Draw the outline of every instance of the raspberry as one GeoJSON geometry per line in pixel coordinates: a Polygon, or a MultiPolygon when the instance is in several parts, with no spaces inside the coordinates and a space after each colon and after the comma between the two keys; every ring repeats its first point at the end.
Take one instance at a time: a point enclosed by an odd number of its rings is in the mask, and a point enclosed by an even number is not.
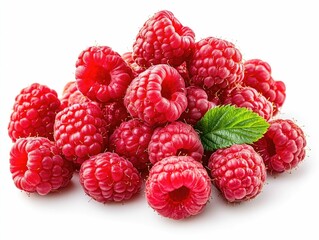
{"type": "Polygon", "coordinates": [[[56,144],[61,150],[66,159],[78,164],[82,164],[82,162],[92,156],[102,152],[105,150],[107,142],[107,135],[106,124],[101,109],[96,104],[89,102],[85,103],[72,105],[66,108],[57,114],[54,126],[54,137],[56,141],[56,144]]]}
{"type": "Polygon", "coordinates": [[[108,152],[104,152],[91,157],[82,164],[79,172],[80,182],[85,192],[96,201],[104,203],[109,202],[119,202],[131,199],[141,188],[142,181],[137,169],[133,166],[131,162],[121,157],[115,153],[108,152]]]}
{"type": "Polygon", "coordinates": [[[296,167],[305,157],[305,153],[306,141],[304,134],[301,128],[291,120],[287,119],[277,119],[269,122],[270,126],[264,136],[256,142],[253,146],[258,153],[262,156],[266,166],[270,173],[281,173],[296,167]]]}
{"type": "Polygon", "coordinates": [[[184,80],[186,85],[187,82],[188,84],[190,79],[189,75],[186,62],[185,62],[180,65],[174,68],[176,68],[176,69],[180,74],[184,80]]]}
{"type": "Polygon", "coordinates": [[[56,91],[44,85],[38,83],[34,83],[29,86],[22,89],[18,95],[16,96],[15,101],[8,126],[8,134],[14,143],[19,137],[39,136],[46,137],[53,141],[53,130],[54,120],[57,113],[60,109],[60,101],[56,92],[56,91]]]}
{"type": "Polygon", "coordinates": [[[185,123],[176,121],[167,125],[163,127],[159,127],[155,129],[150,141],[148,148],[150,163],[154,164],[162,159],[166,157],[173,156],[185,155],[190,156],[197,161],[201,161],[204,151],[204,150],[199,137],[197,133],[192,126],[185,123]]]}
{"type": "Polygon", "coordinates": [[[209,200],[211,193],[211,182],[207,172],[201,163],[197,162],[191,156],[172,156],[163,159],[155,164],[150,170],[148,178],[145,185],[146,198],[149,205],[162,216],[174,219],[176,220],[185,218],[199,214],[203,209],[209,200]]]}
{"type": "Polygon", "coordinates": [[[261,191],[266,179],[266,169],[262,158],[250,145],[242,144],[241,145],[235,144],[228,148],[219,149],[213,153],[209,159],[208,165],[214,185],[220,190],[226,200],[230,202],[238,202],[247,200],[256,197],[261,191]]]}
{"type": "Polygon", "coordinates": [[[142,170],[146,169],[149,164],[150,166],[149,155],[147,149],[153,132],[152,128],[140,120],[138,119],[132,119],[122,123],[113,133],[110,137],[109,142],[109,148],[114,151],[121,156],[131,161],[138,170],[142,170]]]}
{"type": "Polygon", "coordinates": [[[214,103],[209,101],[207,93],[202,89],[196,86],[190,86],[186,88],[188,105],[186,109],[182,114],[179,120],[187,123],[191,125],[195,125],[205,114],[208,110],[214,107],[215,105],[214,103]]]}
{"type": "Polygon", "coordinates": [[[75,75],[78,88],[82,93],[93,101],[102,102],[107,102],[111,100],[122,98],[124,96],[125,92],[133,77],[131,69],[129,67],[119,54],[107,46],[93,46],[95,47],[90,47],[81,52],[76,63],[76,71],[75,75]]]}
{"type": "Polygon", "coordinates": [[[227,105],[228,104],[234,105],[238,107],[244,107],[249,109],[260,115],[262,117],[267,121],[271,119],[273,115],[273,107],[271,103],[261,94],[255,89],[250,87],[244,86],[246,87],[239,87],[232,89],[224,101],[223,104],[227,105]]]}
{"type": "Polygon", "coordinates": [[[158,64],[168,64],[171,66],[179,66],[191,55],[195,40],[194,41],[195,34],[190,28],[182,25],[172,12],[163,10],[156,13],[146,21],[140,30],[133,45],[133,60],[140,66],[145,68],[158,64]]]}
{"type": "Polygon", "coordinates": [[[158,64],[160,65],[155,65],[149,68],[140,74],[132,81],[127,90],[124,100],[124,104],[132,117],[138,117],[150,125],[161,124],[168,122],[172,122],[178,119],[187,106],[186,90],[184,81],[176,69],[165,64],[158,64]]]}
{"type": "Polygon", "coordinates": [[[126,108],[124,105],[123,101],[113,101],[115,102],[110,102],[106,103],[101,107],[104,118],[105,119],[107,128],[109,133],[112,133],[121,123],[130,119],[131,117],[126,108]]]}
{"type": "Polygon", "coordinates": [[[91,100],[89,99],[80,92],[77,87],[76,81],[69,81],[65,86],[62,93],[62,98],[60,99],[61,103],[61,110],[76,103],[91,102],[91,100]]]}
{"type": "Polygon", "coordinates": [[[74,168],[72,163],[64,159],[60,154],[59,150],[54,143],[47,138],[41,137],[28,137],[26,138],[19,138],[13,145],[10,152],[10,170],[15,185],[19,189],[29,193],[35,192],[41,195],[47,195],[48,193],[56,191],[68,185],[73,175],[74,168]]]}
{"type": "Polygon", "coordinates": [[[132,54],[132,52],[125,52],[122,56],[123,59],[128,65],[131,69],[134,77],[135,77],[139,74],[145,70],[146,69],[142,67],[137,64],[134,60],[132,54]]]}
{"type": "Polygon", "coordinates": [[[70,106],[74,104],[87,102],[96,103],[94,104],[99,105],[99,103],[91,100],[84,95],[78,90],[77,90],[71,94],[70,95],[68,99],[68,106],[70,106]]]}
{"type": "Polygon", "coordinates": [[[62,96],[60,99],[61,104],[60,109],[61,107],[61,110],[70,105],[68,101],[69,97],[73,92],[77,91],[76,81],[70,81],[66,83],[63,89],[62,96]]]}
{"type": "Polygon", "coordinates": [[[222,39],[211,37],[207,37],[195,43],[194,52],[192,56],[187,63],[187,65],[190,77],[190,84],[199,86],[205,89],[210,89],[217,93],[221,89],[228,88],[241,82],[244,74],[244,66],[242,62],[242,56],[239,50],[232,43],[222,39]]]}
{"type": "Polygon", "coordinates": [[[268,99],[273,105],[274,111],[275,116],[284,103],[286,96],[286,88],[284,82],[280,81],[276,81],[272,78],[271,73],[271,69],[270,65],[266,62],[259,59],[253,59],[247,60],[244,64],[245,70],[244,72],[243,85],[249,86],[254,88],[268,99]]]}

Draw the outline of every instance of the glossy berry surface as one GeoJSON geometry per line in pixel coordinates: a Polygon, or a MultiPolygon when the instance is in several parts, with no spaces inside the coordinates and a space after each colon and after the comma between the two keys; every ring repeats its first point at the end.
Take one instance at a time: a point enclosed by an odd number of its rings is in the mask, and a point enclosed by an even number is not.
{"type": "Polygon", "coordinates": [[[126,89],[133,77],[132,71],[121,56],[111,48],[107,46],[92,46],[82,51],[78,57],[76,64],[76,68],[75,77],[79,91],[81,92],[91,100],[104,103],[124,96],[126,89]]]}
{"type": "Polygon", "coordinates": [[[89,102],[84,102],[86,103],[72,105],[66,108],[57,114],[54,126],[54,137],[56,144],[61,150],[62,154],[69,160],[75,163],[80,164],[89,157],[102,152],[106,149],[108,138],[106,124],[102,111],[96,104],[89,102]]]}
{"type": "Polygon", "coordinates": [[[203,209],[209,200],[211,195],[211,182],[206,170],[205,169],[202,164],[196,161],[192,157],[186,156],[170,156],[158,162],[151,168],[148,179],[147,179],[145,188],[146,198],[149,205],[162,216],[177,220],[187,218],[199,214],[203,209]]]}
{"type": "Polygon", "coordinates": [[[155,129],[148,146],[148,150],[150,162],[153,164],[157,162],[166,157],[173,156],[191,156],[195,160],[200,162],[202,158],[204,151],[203,147],[198,134],[191,125],[178,121],[165,125],[167,126],[159,127],[155,129]]]}
{"type": "Polygon", "coordinates": [[[16,96],[9,122],[8,127],[8,133],[10,138],[14,142],[21,137],[35,137],[40,136],[50,138],[48,139],[53,140],[53,127],[56,115],[60,109],[60,104],[61,104],[56,91],[48,87],[48,86],[37,83],[34,83],[29,86],[22,89],[18,95],[16,96]]]}
{"type": "Polygon", "coordinates": [[[174,16],[172,12],[165,10],[156,13],[143,24],[136,37],[136,39],[133,45],[133,59],[140,67],[146,68],[158,64],[167,64],[171,66],[179,66],[191,55],[195,41],[194,40],[195,34],[189,27],[183,26],[179,20],[174,16]]]}
{"type": "Polygon", "coordinates": [[[139,118],[150,125],[157,125],[172,122],[178,119],[187,106],[187,100],[185,86],[185,82],[176,69],[165,64],[160,64],[158,65],[154,65],[143,72],[136,77],[129,86],[124,97],[124,104],[131,116],[139,118]]]}
{"type": "Polygon", "coordinates": [[[73,175],[74,168],[72,163],[64,159],[59,150],[53,142],[46,138],[42,137],[29,137],[27,138],[19,138],[12,147],[10,153],[10,170],[15,186],[20,189],[26,192],[31,193],[35,192],[41,195],[46,195],[52,192],[57,191],[68,185],[73,175]]]}
{"type": "Polygon", "coordinates": [[[306,155],[306,146],[307,142],[303,131],[296,123],[291,120],[287,119],[276,119],[269,122],[270,126],[268,130],[264,136],[253,145],[257,152],[262,156],[265,163],[269,172],[275,173],[275,172],[279,173],[291,170],[299,165],[299,163],[303,161],[306,155]]]}
{"type": "Polygon", "coordinates": [[[80,178],[80,182],[85,192],[96,201],[105,203],[106,202],[120,202],[131,199],[141,188],[142,181],[138,171],[132,164],[131,162],[121,157],[115,153],[105,152],[104,153],[98,154],[85,161],[81,166],[79,173],[80,178]]]}
{"type": "Polygon", "coordinates": [[[243,144],[239,145],[235,144],[228,148],[220,149],[214,152],[209,158],[208,165],[214,185],[220,190],[226,200],[230,202],[238,202],[251,199],[257,196],[261,191],[265,182],[267,174],[266,173],[266,169],[262,157],[249,145],[243,144]]]}

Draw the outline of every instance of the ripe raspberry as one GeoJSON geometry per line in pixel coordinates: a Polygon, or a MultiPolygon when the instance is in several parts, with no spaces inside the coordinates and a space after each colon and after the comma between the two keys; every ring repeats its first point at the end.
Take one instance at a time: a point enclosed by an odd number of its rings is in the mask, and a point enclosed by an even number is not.
{"type": "Polygon", "coordinates": [[[190,84],[199,86],[205,89],[210,89],[217,93],[219,89],[224,89],[237,84],[242,81],[244,73],[244,67],[242,61],[242,56],[239,50],[234,45],[234,44],[225,40],[212,37],[208,37],[195,43],[194,53],[187,63],[190,77],[190,84]]]}
{"type": "Polygon", "coordinates": [[[261,156],[249,145],[243,144],[239,145],[235,144],[228,148],[219,149],[213,153],[209,159],[208,166],[210,170],[214,185],[219,189],[227,201],[232,202],[238,202],[247,200],[256,197],[261,191],[266,179],[266,169],[261,156]]]}
{"type": "Polygon", "coordinates": [[[162,216],[178,220],[199,214],[203,209],[209,200],[211,195],[211,182],[207,172],[201,163],[197,162],[191,156],[172,156],[163,159],[155,164],[150,170],[148,180],[147,178],[145,188],[147,203],[162,216]]]}
{"type": "Polygon", "coordinates": [[[191,125],[195,125],[205,114],[208,110],[214,107],[216,105],[208,100],[208,96],[204,90],[196,86],[190,86],[186,88],[188,105],[186,109],[182,114],[179,120],[187,123],[191,125]]]}
{"type": "Polygon", "coordinates": [[[247,60],[244,64],[245,70],[244,72],[243,85],[249,86],[254,88],[268,99],[273,105],[274,111],[273,115],[276,115],[284,103],[286,96],[286,88],[284,82],[280,81],[276,81],[272,78],[271,73],[271,69],[270,65],[266,62],[259,59],[253,59],[247,60]]]}
{"type": "Polygon", "coordinates": [[[110,137],[109,142],[109,148],[114,151],[121,156],[132,162],[135,167],[139,170],[143,170],[147,168],[148,165],[150,165],[149,156],[147,149],[153,132],[153,129],[145,123],[138,119],[131,119],[131,120],[123,122],[120,125],[113,133],[110,137]]]}
{"type": "Polygon", "coordinates": [[[134,77],[135,77],[146,69],[147,68],[144,68],[138,65],[134,60],[132,54],[132,52],[125,52],[122,56],[123,59],[128,65],[131,69],[134,77]]]}
{"type": "Polygon", "coordinates": [[[299,126],[292,121],[288,119],[277,119],[269,122],[270,126],[264,136],[256,142],[253,146],[258,153],[262,156],[266,166],[270,173],[276,172],[281,173],[296,167],[305,157],[306,139],[302,130],[299,126]]]}
{"type": "Polygon", "coordinates": [[[91,102],[91,100],[89,99],[80,92],[77,87],[76,81],[70,81],[69,83],[68,81],[63,90],[61,100],[60,98],[61,104],[60,110],[61,109],[62,111],[63,109],[76,103],[91,102]]]}
{"type": "Polygon", "coordinates": [[[74,81],[70,81],[66,83],[63,89],[62,96],[60,99],[61,104],[60,109],[61,107],[61,110],[68,106],[69,105],[68,103],[68,99],[71,94],[76,91],[77,91],[77,89],[76,82],[74,81]]]}
{"type": "Polygon", "coordinates": [[[188,84],[190,80],[189,74],[188,71],[186,62],[185,62],[180,65],[174,68],[176,68],[176,69],[180,74],[184,80],[186,85],[187,84],[188,84]]]}
{"type": "Polygon", "coordinates": [[[133,58],[136,63],[143,68],[158,64],[168,64],[171,66],[179,66],[191,55],[195,40],[194,41],[195,34],[190,28],[182,25],[172,12],[163,10],[156,13],[146,21],[140,30],[133,45],[133,58]]]}
{"type": "Polygon", "coordinates": [[[199,137],[197,133],[192,126],[185,123],[176,121],[167,125],[163,127],[159,127],[155,129],[148,147],[149,157],[151,163],[154,164],[162,159],[166,157],[172,156],[176,156],[185,155],[190,156],[197,161],[201,161],[204,151],[204,150],[199,137]]]}
{"type": "Polygon", "coordinates": [[[89,102],[86,103],[76,104],[66,108],[57,114],[54,126],[54,137],[56,141],[56,144],[61,150],[66,159],[74,162],[78,164],[82,164],[82,162],[91,156],[95,155],[104,151],[107,143],[107,135],[106,124],[101,109],[96,104],[89,102]]]}
{"type": "Polygon", "coordinates": [[[8,126],[8,132],[9,136],[14,143],[19,137],[39,136],[46,137],[53,141],[53,130],[54,120],[56,115],[60,108],[60,101],[57,94],[55,90],[51,89],[47,86],[36,83],[34,83],[29,86],[22,89],[18,95],[16,96],[15,101],[8,126]]]}
{"type": "Polygon", "coordinates": [[[261,94],[255,89],[250,87],[244,86],[246,87],[239,87],[232,89],[224,101],[223,104],[227,105],[228,104],[234,105],[238,107],[244,107],[249,109],[253,111],[258,114],[266,120],[268,121],[272,118],[273,114],[273,107],[270,101],[269,101],[261,94]]]}
{"type": "Polygon", "coordinates": [[[109,202],[119,202],[131,199],[141,188],[142,180],[136,168],[135,169],[131,162],[121,157],[115,153],[108,152],[104,152],[91,157],[82,164],[79,172],[80,182],[85,192],[96,201],[104,203],[109,202]]]}
{"type": "Polygon", "coordinates": [[[21,190],[31,193],[36,192],[41,195],[46,195],[51,192],[56,191],[66,186],[70,181],[73,175],[74,168],[72,163],[64,159],[60,154],[59,150],[54,143],[47,138],[41,137],[29,137],[25,138],[19,138],[13,145],[10,152],[10,170],[15,186],[21,190]]]}
{"type": "Polygon", "coordinates": [[[101,107],[104,118],[106,122],[107,129],[110,134],[123,122],[129,120],[131,117],[126,108],[124,105],[123,101],[113,101],[115,102],[110,102],[106,103],[101,107]]]}
{"type": "Polygon", "coordinates": [[[84,95],[78,90],[74,92],[75,93],[70,94],[68,101],[68,106],[70,106],[74,104],[89,102],[93,103],[99,106],[103,105],[102,104],[91,100],[84,95]]]}
{"type": "Polygon", "coordinates": [[[155,65],[149,68],[136,77],[128,87],[124,100],[124,104],[132,117],[138,117],[150,125],[161,124],[168,122],[172,122],[178,119],[187,106],[186,90],[184,81],[176,69],[165,64],[158,64],[160,65],[155,65]]]}
{"type": "Polygon", "coordinates": [[[75,74],[78,88],[82,93],[93,101],[102,102],[107,102],[111,100],[118,99],[123,97],[128,86],[132,80],[133,76],[130,68],[118,53],[114,51],[109,47],[105,46],[93,46],[95,47],[90,47],[81,52],[76,63],[76,72],[75,74]]]}

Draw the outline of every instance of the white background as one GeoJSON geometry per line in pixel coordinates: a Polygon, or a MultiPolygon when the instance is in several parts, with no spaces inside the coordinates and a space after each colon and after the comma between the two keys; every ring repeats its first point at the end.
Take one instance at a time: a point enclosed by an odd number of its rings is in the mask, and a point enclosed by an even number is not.
{"type": "Polygon", "coordinates": [[[297,238],[318,239],[318,191],[319,162],[317,141],[318,135],[318,121],[314,114],[318,112],[317,88],[319,64],[318,12],[314,1],[149,1],[94,1],[29,1],[2,0],[0,4],[0,72],[1,95],[0,195],[0,239],[16,240],[21,239],[109,239],[111,235],[116,239],[177,239],[273,239],[282,239],[297,238]],[[82,190],[76,174],[67,190],[45,196],[29,195],[15,188],[9,170],[9,152],[12,145],[7,133],[7,125],[15,97],[21,89],[35,82],[46,84],[61,94],[64,85],[67,81],[74,80],[75,62],[79,53],[87,47],[93,45],[107,45],[120,53],[130,51],[136,35],[143,23],[156,12],[163,9],[170,10],[183,24],[192,28],[196,35],[196,40],[210,36],[220,37],[233,42],[241,50],[244,59],[259,58],[269,63],[273,71],[273,78],[286,82],[287,96],[280,117],[294,119],[305,131],[308,142],[306,159],[299,167],[288,173],[275,177],[269,176],[263,191],[255,200],[239,204],[226,204],[214,189],[212,198],[201,215],[181,221],[176,221],[160,217],[147,205],[143,192],[132,201],[122,204],[102,204],[90,199],[82,190]]]}

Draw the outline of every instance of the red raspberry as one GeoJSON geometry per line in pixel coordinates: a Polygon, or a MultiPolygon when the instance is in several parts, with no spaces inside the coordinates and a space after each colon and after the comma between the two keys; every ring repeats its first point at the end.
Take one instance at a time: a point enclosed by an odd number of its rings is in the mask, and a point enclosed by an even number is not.
{"type": "Polygon", "coordinates": [[[18,189],[31,193],[36,192],[41,195],[46,195],[51,192],[56,191],[68,185],[73,175],[74,168],[72,163],[66,160],[60,155],[60,151],[53,142],[46,138],[42,137],[28,137],[26,138],[19,138],[12,147],[10,153],[10,169],[14,183],[18,189]]]}
{"type": "Polygon", "coordinates": [[[239,145],[235,144],[228,148],[219,149],[213,153],[209,159],[208,166],[210,170],[214,185],[219,189],[227,201],[232,202],[238,202],[247,200],[256,197],[261,191],[266,179],[266,169],[261,156],[249,145],[243,144],[239,145]]]}
{"type": "Polygon", "coordinates": [[[67,159],[76,163],[80,164],[91,156],[95,155],[104,151],[106,147],[107,139],[107,135],[106,124],[101,109],[96,104],[89,102],[86,103],[76,104],[66,108],[57,114],[54,126],[54,137],[56,141],[56,145],[61,149],[62,153],[67,159]]]}
{"type": "Polygon", "coordinates": [[[79,172],[80,182],[85,192],[96,201],[104,203],[109,202],[119,202],[131,199],[141,188],[142,180],[136,168],[135,169],[131,162],[121,157],[115,153],[108,152],[104,152],[91,157],[82,164],[79,172]]]}
{"type": "Polygon", "coordinates": [[[163,159],[155,164],[150,170],[148,180],[147,178],[145,188],[147,203],[162,216],[178,220],[199,214],[203,209],[209,200],[211,195],[211,182],[207,172],[201,163],[197,162],[191,156],[172,156],[163,159]]]}
{"type": "Polygon", "coordinates": [[[101,106],[101,104],[99,105],[99,103],[91,100],[84,95],[78,90],[73,93],[71,94],[70,95],[68,99],[68,106],[70,106],[74,104],[89,102],[93,103],[100,106],[101,106]]]}
{"type": "Polygon", "coordinates": [[[61,103],[61,110],[76,103],[91,102],[91,100],[89,99],[80,92],[77,87],[76,81],[69,81],[65,86],[62,93],[62,98],[60,99],[61,103]]]}
{"type": "Polygon", "coordinates": [[[305,157],[306,139],[302,130],[299,126],[292,121],[288,119],[277,119],[269,122],[270,126],[264,136],[256,142],[253,146],[258,153],[262,156],[266,166],[270,173],[276,172],[280,173],[291,169],[297,166],[305,157]]]}
{"type": "Polygon", "coordinates": [[[259,59],[250,59],[252,60],[247,60],[244,64],[245,69],[244,74],[243,85],[249,86],[254,88],[268,99],[274,106],[274,114],[275,116],[284,103],[286,96],[286,88],[284,82],[280,81],[276,81],[272,78],[271,73],[271,69],[270,65],[266,62],[259,59]]]}
{"type": "Polygon", "coordinates": [[[101,107],[104,118],[105,119],[107,128],[109,133],[112,133],[121,123],[130,119],[131,117],[126,108],[124,105],[123,101],[113,101],[115,102],[110,102],[106,103],[101,107]]]}
{"type": "Polygon", "coordinates": [[[151,125],[162,124],[168,122],[172,122],[178,119],[187,106],[186,90],[184,81],[176,69],[165,64],[158,64],[160,65],[155,65],[149,68],[140,74],[134,79],[127,90],[124,100],[124,104],[132,117],[137,117],[151,125]]]}
{"type": "Polygon", "coordinates": [[[207,93],[202,89],[196,86],[190,86],[186,88],[187,92],[187,97],[188,105],[186,109],[182,114],[179,120],[187,123],[191,125],[195,125],[205,114],[208,110],[216,106],[214,103],[209,101],[207,93]]]}
{"type": "Polygon", "coordinates": [[[253,111],[258,114],[262,117],[267,121],[271,119],[273,115],[273,107],[271,102],[269,101],[261,94],[255,89],[247,86],[243,86],[245,87],[239,87],[232,89],[226,98],[223,103],[225,105],[229,104],[234,105],[238,107],[244,107],[253,111]]]}
{"type": "Polygon", "coordinates": [[[132,54],[132,52],[125,52],[122,56],[123,59],[128,65],[131,69],[133,73],[134,78],[135,77],[146,69],[147,68],[144,68],[138,65],[134,60],[132,54]]]}
{"type": "Polygon", "coordinates": [[[111,100],[118,99],[124,96],[125,92],[133,77],[131,69],[117,52],[113,51],[110,47],[104,46],[93,46],[95,47],[90,47],[81,52],[76,63],[76,72],[75,74],[78,88],[82,93],[93,101],[102,102],[107,102],[111,100]]]}
{"type": "Polygon", "coordinates": [[[195,40],[194,41],[195,34],[190,28],[182,25],[172,12],[163,10],[156,13],[146,21],[140,30],[133,45],[133,58],[138,65],[144,67],[149,67],[156,64],[168,64],[172,66],[179,66],[191,55],[195,40]]]}
{"type": "Polygon", "coordinates": [[[19,137],[39,136],[46,137],[53,141],[53,130],[54,120],[57,113],[60,109],[60,101],[56,92],[56,91],[46,86],[36,83],[34,83],[29,86],[22,89],[18,95],[16,96],[15,101],[8,126],[8,132],[9,136],[14,143],[19,137]]]}
{"type": "Polygon", "coordinates": [[[131,161],[138,170],[142,170],[146,169],[149,164],[150,166],[149,155],[147,150],[153,131],[153,129],[145,123],[138,119],[133,119],[121,123],[119,127],[114,131],[109,140],[109,148],[114,151],[121,156],[131,161]]]}
{"type": "Polygon", "coordinates": [[[69,106],[68,100],[70,95],[74,92],[77,91],[77,86],[75,81],[70,81],[66,83],[63,89],[62,96],[60,99],[61,104],[60,109],[61,107],[61,110],[68,106],[69,106]]]}
{"type": "Polygon", "coordinates": [[[244,67],[242,61],[242,56],[239,50],[232,43],[222,39],[212,37],[208,37],[195,43],[195,47],[194,52],[187,65],[189,72],[191,85],[196,85],[206,89],[210,89],[216,92],[222,89],[228,88],[242,81],[244,73],[244,67]]]}
{"type": "Polygon", "coordinates": [[[162,159],[166,157],[173,156],[185,155],[190,156],[197,161],[201,161],[204,151],[203,147],[200,140],[199,136],[192,126],[182,122],[177,121],[169,124],[163,127],[159,127],[155,129],[148,147],[149,157],[151,163],[154,164],[162,159]]]}
{"type": "Polygon", "coordinates": [[[185,62],[180,65],[174,68],[176,68],[176,69],[180,74],[184,80],[186,85],[187,84],[188,84],[190,80],[189,74],[188,71],[186,62],[185,62]]]}

